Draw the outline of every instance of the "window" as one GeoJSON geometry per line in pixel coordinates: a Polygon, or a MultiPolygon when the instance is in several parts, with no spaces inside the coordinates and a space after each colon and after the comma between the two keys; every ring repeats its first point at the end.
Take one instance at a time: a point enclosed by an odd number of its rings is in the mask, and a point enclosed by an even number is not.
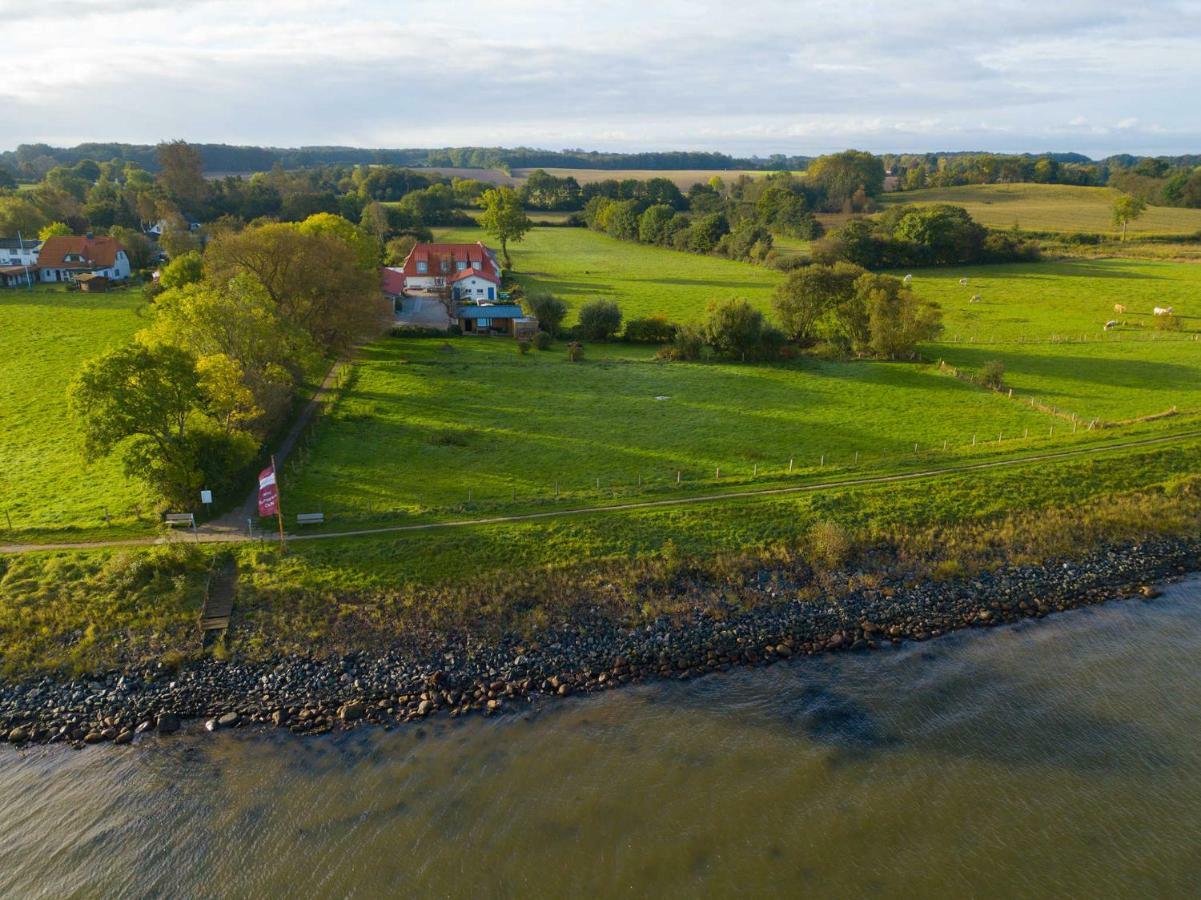
{"type": "Polygon", "coordinates": [[[462,261],[456,261],[456,271],[461,271],[465,270],[467,266],[466,262],[462,261]]]}
{"type": "Polygon", "coordinates": [[[441,262],[441,271],[444,273],[448,273],[450,270],[450,261],[444,258],[441,262]]]}
{"type": "Polygon", "coordinates": [[[477,260],[473,260],[471,264],[471,268],[478,270],[481,268],[481,263],[477,260]]]}
{"type": "Polygon", "coordinates": [[[428,263],[424,261],[418,261],[416,265],[418,274],[424,274],[428,272],[428,263]]]}

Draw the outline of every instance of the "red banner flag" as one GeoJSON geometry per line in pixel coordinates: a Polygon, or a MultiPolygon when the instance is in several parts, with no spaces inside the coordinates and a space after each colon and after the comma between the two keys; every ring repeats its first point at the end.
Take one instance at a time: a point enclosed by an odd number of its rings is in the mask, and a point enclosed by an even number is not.
{"type": "Polygon", "coordinates": [[[264,517],[277,515],[279,508],[279,495],[274,466],[272,465],[260,472],[259,477],[258,502],[258,514],[264,517]]]}

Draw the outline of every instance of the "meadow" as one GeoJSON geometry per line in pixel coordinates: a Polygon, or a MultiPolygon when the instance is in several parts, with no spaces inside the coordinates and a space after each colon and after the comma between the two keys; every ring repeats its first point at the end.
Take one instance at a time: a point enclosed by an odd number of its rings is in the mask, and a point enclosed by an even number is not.
{"type": "MultiPolygon", "coordinates": [[[[661,314],[679,322],[699,320],[709,300],[742,296],[767,309],[772,291],[782,276],[774,270],[725,259],[683,253],[668,249],[622,241],[584,228],[534,228],[520,244],[511,245],[516,277],[526,290],[549,290],[568,304],[567,324],[574,323],[580,304],[600,296],[617,301],[627,318],[661,314]]],[[[480,228],[440,229],[438,241],[491,242],[480,228]]]]}
{"type": "MultiPolygon", "coordinates": [[[[1024,230],[1072,233],[1117,234],[1111,219],[1112,204],[1118,192],[1108,188],[1041,184],[1004,184],[1000,185],[973,185],[900,192],[883,195],[880,202],[885,206],[901,204],[932,205],[940,202],[964,207],[975,220],[988,227],[1006,229],[1016,226],[1024,230]]],[[[1192,235],[1201,232],[1201,209],[1162,207],[1148,207],[1142,216],[1129,224],[1128,234],[1135,236],[1164,235],[1192,235]]]]}
{"type": "Polygon", "coordinates": [[[143,500],[140,486],[125,480],[119,461],[108,459],[86,466],[80,455],[76,434],[67,416],[66,389],[84,361],[129,340],[143,325],[141,291],[130,289],[99,294],[68,292],[57,286],[39,286],[32,291],[0,289],[0,528],[23,532],[42,530],[93,532],[104,535],[136,527],[143,500]],[[104,524],[106,509],[111,518],[111,527],[104,524]]]}

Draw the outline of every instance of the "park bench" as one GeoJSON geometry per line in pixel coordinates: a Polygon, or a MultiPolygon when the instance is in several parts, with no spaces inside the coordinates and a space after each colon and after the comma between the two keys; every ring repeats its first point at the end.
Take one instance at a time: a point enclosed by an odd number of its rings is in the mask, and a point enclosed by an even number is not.
{"type": "Polygon", "coordinates": [[[194,515],[191,513],[167,513],[164,517],[164,523],[169,526],[183,525],[195,529],[195,524],[194,515]]]}
{"type": "Polygon", "coordinates": [[[324,524],[324,514],[319,512],[317,513],[311,513],[297,514],[297,525],[324,524]]]}

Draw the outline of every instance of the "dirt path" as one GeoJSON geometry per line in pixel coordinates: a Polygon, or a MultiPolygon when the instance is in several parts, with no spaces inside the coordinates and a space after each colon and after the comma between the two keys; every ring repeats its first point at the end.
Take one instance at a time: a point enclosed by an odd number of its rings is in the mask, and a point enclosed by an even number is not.
{"type": "MultiPolygon", "coordinates": [[[[304,407],[275,451],[274,455],[277,468],[281,469],[306,428],[324,405],[332,391],[339,372],[349,363],[349,359],[341,359],[334,363],[308,403],[304,407]]],[[[202,541],[217,534],[224,540],[247,539],[248,519],[257,522],[257,486],[239,507],[201,526],[200,535],[202,541]]]]}
{"type": "MultiPolygon", "coordinates": [[[[985,470],[1064,460],[1142,447],[1156,446],[1201,437],[1201,428],[1169,435],[1075,448],[1066,450],[898,473],[867,476],[781,487],[742,490],[718,493],[499,516],[310,534],[288,535],[288,541],[308,541],[544,520],[565,517],[720,502],[740,499],[804,493],[848,487],[906,482],[985,470]]],[[[0,554],[26,553],[52,550],[83,549],[160,544],[172,540],[205,543],[232,543],[250,541],[245,533],[229,532],[223,533],[203,530],[194,536],[189,533],[170,538],[158,537],[102,542],[0,545],[0,554]]]]}

